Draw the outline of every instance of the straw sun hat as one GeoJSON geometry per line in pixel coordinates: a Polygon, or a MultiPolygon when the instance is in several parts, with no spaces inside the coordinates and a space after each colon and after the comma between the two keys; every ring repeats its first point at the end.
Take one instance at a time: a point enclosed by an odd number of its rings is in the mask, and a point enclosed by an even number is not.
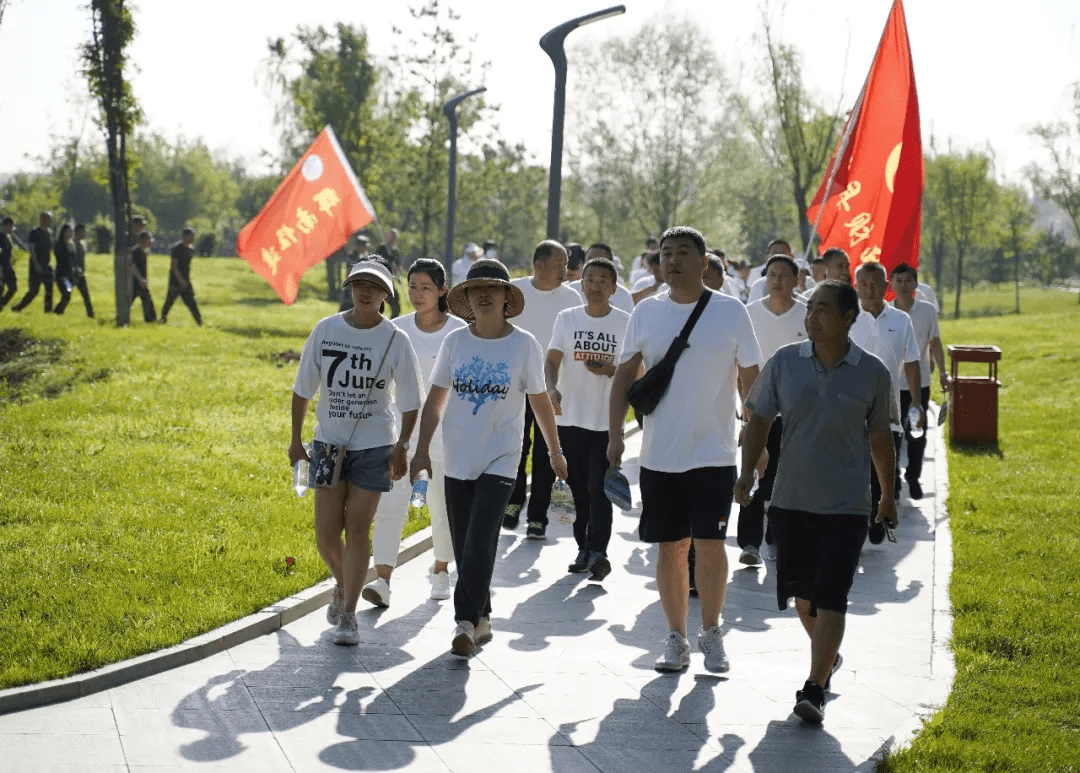
{"type": "Polygon", "coordinates": [[[493,259],[481,259],[472,264],[467,274],[466,280],[454,286],[447,296],[448,307],[454,315],[466,320],[473,320],[475,316],[467,296],[467,289],[472,286],[498,284],[507,287],[507,293],[505,317],[509,319],[522,313],[525,303],[524,297],[520,289],[511,283],[507,268],[500,261],[493,259]]]}

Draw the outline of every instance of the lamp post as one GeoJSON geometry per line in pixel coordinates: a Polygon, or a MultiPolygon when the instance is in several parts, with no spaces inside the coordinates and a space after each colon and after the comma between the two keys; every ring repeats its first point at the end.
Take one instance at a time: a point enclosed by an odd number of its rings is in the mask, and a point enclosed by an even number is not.
{"type": "Polygon", "coordinates": [[[564,43],[568,34],[579,27],[625,13],[625,5],[618,5],[564,22],[545,33],[540,40],[540,46],[551,59],[555,70],[555,87],[552,132],[552,145],[549,178],[547,225],[547,239],[558,239],[561,193],[561,172],[567,67],[564,43]]]}
{"type": "Polygon", "coordinates": [[[452,282],[451,272],[453,261],[453,252],[455,229],[456,187],[457,139],[457,107],[463,101],[472,96],[486,91],[486,87],[482,87],[456,95],[446,102],[443,106],[443,112],[448,117],[450,140],[448,178],[448,206],[446,230],[445,261],[445,270],[448,283],[452,282]]]}

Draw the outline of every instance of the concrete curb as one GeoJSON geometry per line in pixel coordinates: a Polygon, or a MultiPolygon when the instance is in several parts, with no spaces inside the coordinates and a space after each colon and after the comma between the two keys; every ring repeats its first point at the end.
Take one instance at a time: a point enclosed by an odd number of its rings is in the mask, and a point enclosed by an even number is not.
{"type": "MultiPolygon", "coordinates": [[[[331,578],[252,614],[174,646],[116,663],[80,675],[0,691],[0,715],[69,700],[115,687],[212,656],[237,645],[274,631],[328,604],[332,596],[334,584],[331,578]]],[[[403,540],[398,556],[398,567],[432,548],[431,526],[403,540]]],[[[366,582],[374,578],[374,569],[370,568],[366,582]]]]}
{"type": "Polygon", "coordinates": [[[889,756],[909,746],[931,716],[942,709],[951,691],[955,675],[955,660],[950,646],[953,622],[949,590],[953,561],[951,533],[947,502],[949,491],[948,468],[944,427],[939,427],[932,433],[933,439],[935,479],[934,514],[934,564],[932,598],[932,612],[931,676],[918,705],[924,712],[899,727],[858,771],[877,771],[889,756]]]}

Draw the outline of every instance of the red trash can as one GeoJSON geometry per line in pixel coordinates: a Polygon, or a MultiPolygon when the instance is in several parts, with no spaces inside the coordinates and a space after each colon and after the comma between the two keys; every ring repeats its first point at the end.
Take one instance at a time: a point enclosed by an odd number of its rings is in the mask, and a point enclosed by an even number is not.
{"type": "Polygon", "coordinates": [[[997,377],[997,364],[1001,357],[1001,351],[997,346],[975,345],[949,345],[947,350],[951,360],[951,408],[949,414],[950,441],[956,445],[981,445],[996,446],[998,442],[998,394],[1000,383],[997,377]],[[984,363],[988,365],[988,376],[960,376],[959,363],[984,363]]]}

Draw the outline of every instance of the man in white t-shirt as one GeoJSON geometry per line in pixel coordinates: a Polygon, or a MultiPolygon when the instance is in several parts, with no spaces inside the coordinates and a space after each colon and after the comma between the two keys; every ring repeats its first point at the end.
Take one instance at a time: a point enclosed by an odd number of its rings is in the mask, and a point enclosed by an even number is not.
{"type": "Polygon", "coordinates": [[[703,287],[702,274],[709,260],[703,236],[693,228],[681,226],[667,230],[661,239],[661,259],[670,290],[639,302],[629,320],[623,352],[612,386],[609,416],[609,465],[620,466],[624,449],[622,430],[628,402],[628,392],[642,365],[651,370],[662,360],[700,302],[706,301],[674,370],[668,389],[654,411],[645,417],[640,466],[642,511],[638,534],[643,541],[659,543],[657,582],[662,607],[670,630],[663,655],[656,661],[657,670],[678,671],[689,666],[690,648],[686,638],[689,585],[686,559],[693,538],[696,551],[696,581],[703,622],[697,638],[708,671],[723,672],[729,669],[719,623],[728,579],[724,543],[736,476],[736,375],[748,393],[762,360],[749,315],[741,302],[703,287]]]}
{"type": "Polygon", "coordinates": [[[746,301],[748,305],[764,298],[768,294],[766,283],[766,267],[770,258],[775,255],[785,255],[793,258],[794,254],[790,245],[785,239],[773,239],[768,245],[766,251],[766,261],[760,269],[753,269],[750,274],[749,289],[746,301]]]}
{"type": "MultiPolygon", "coordinates": [[[[902,263],[894,268],[891,279],[891,285],[895,294],[894,307],[908,314],[911,319],[920,355],[919,364],[920,385],[919,402],[925,415],[929,405],[931,370],[931,355],[937,364],[942,391],[947,393],[952,385],[944,361],[944,355],[936,310],[931,303],[916,298],[917,274],[915,268],[906,263],[902,263]]],[[[919,438],[912,437],[909,426],[904,421],[904,429],[908,450],[908,462],[904,476],[908,483],[910,498],[917,500],[923,497],[920,478],[927,439],[925,433],[919,438]]],[[[900,389],[900,417],[905,418],[912,402],[912,393],[907,389],[900,389]]]]}
{"type": "MultiPolygon", "coordinates": [[[[767,361],[782,346],[807,340],[805,326],[806,304],[794,295],[798,272],[797,265],[791,257],[781,254],[772,256],[766,264],[766,279],[769,294],[761,300],[751,303],[747,307],[763,357],[767,361]]],[[[763,528],[767,504],[771,499],[779,458],[783,428],[781,416],[777,416],[770,429],[766,445],[768,460],[750,504],[740,508],[737,534],[738,544],[741,549],[740,562],[747,565],[758,565],[761,561],[760,551],[764,537],[767,544],[772,545],[771,533],[763,528]]]]}
{"type": "MultiPolygon", "coordinates": [[[[610,305],[629,314],[633,311],[634,303],[631,292],[617,282],[614,295],[610,299],[610,305]]],[[[586,262],[595,258],[605,259],[613,263],[618,271],[618,266],[609,246],[602,243],[597,243],[590,246],[585,255],[586,262]]],[[[569,286],[577,292],[584,298],[584,293],[582,287],[582,279],[576,281],[568,282],[569,286]]]]}
{"type": "Polygon", "coordinates": [[[639,303],[642,299],[663,291],[666,287],[663,276],[660,255],[657,253],[649,255],[647,259],[650,273],[639,277],[631,286],[632,297],[635,304],[639,303]]]}
{"type": "MultiPolygon", "coordinates": [[[[515,325],[529,332],[544,346],[550,341],[556,318],[561,311],[581,304],[581,296],[565,284],[568,256],[567,250],[557,241],[545,240],[535,248],[533,262],[534,272],[532,276],[512,280],[512,284],[520,289],[525,299],[525,309],[515,321],[515,325]]],[[[521,511],[526,499],[526,462],[532,449],[532,466],[531,485],[526,519],[527,523],[526,538],[545,540],[552,486],[555,482],[555,476],[550,465],[547,446],[540,432],[531,433],[536,421],[528,402],[525,407],[525,422],[521,456],[515,485],[504,516],[503,527],[510,530],[516,529],[521,511]]]]}
{"type": "Polygon", "coordinates": [[[477,245],[472,242],[465,244],[462,257],[456,260],[451,267],[451,277],[450,286],[452,287],[466,280],[469,268],[483,255],[483,250],[477,245]]]}
{"type": "Polygon", "coordinates": [[[659,241],[654,237],[649,236],[646,240],[645,251],[632,262],[628,285],[632,288],[635,283],[643,276],[648,276],[652,273],[648,266],[648,258],[650,255],[657,254],[659,250],[659,241]]]}
{"type": "MultiPolygon", "coordinates": [[[[900,385],[906,383],[913,394],[919,393],[919,352],[913,326],[907,314],[886,304],[884,300],[887,284],[887,272],[880,263],[868,262],[860,265],[855,276],[861,311],[850,329],[850,339],[883,362],[888,370],[893,381],[895,415],[902,418],[899,409],[900,385]]],[[[885,535],[884,523],[875,520],[882,491],[880,478],[891,473],[875,469],[875,473],[871,478],[872,514],[868,537],[872,544],[880,544],[885,535]]],[[[898,424],[893,426],[893,437],[897,458],[902,440],[902,427],[898,424]]],[[[900,483],[898,462],[892,472],[895,482],[894,497],[899,499],[900,483]]],[[[920,426],[925,426],[925,413],[919,417],[920,426]]]]}
{"type": "Polygon", "coordinates": [[[611,387],[629,318],[629,313],[613,307],[610,302],[617,286],[617,273],[613,262],[602,258],[595,258],[585,263],[582,282],[586,303],[560,312],[556,320],[545,362],[545,374],[548,393],[555,410],[561,446],[565,452],[569,484],[575,505],[574,535],[578,550],[576,560],[567,568],[571,572],[590,571],[592,580],[602,581],[611,571],[607,550],[612,528],[612,505],[604,492],[608,442],[608,410],[611,387]]]}
{"type": "Polygon", "coordinates": [[[940,304],[933,288],[929,283],[922,281],[917,281],[916,297],[931,304],[934,308],[936,313],[940,315],[940,304]]]}

